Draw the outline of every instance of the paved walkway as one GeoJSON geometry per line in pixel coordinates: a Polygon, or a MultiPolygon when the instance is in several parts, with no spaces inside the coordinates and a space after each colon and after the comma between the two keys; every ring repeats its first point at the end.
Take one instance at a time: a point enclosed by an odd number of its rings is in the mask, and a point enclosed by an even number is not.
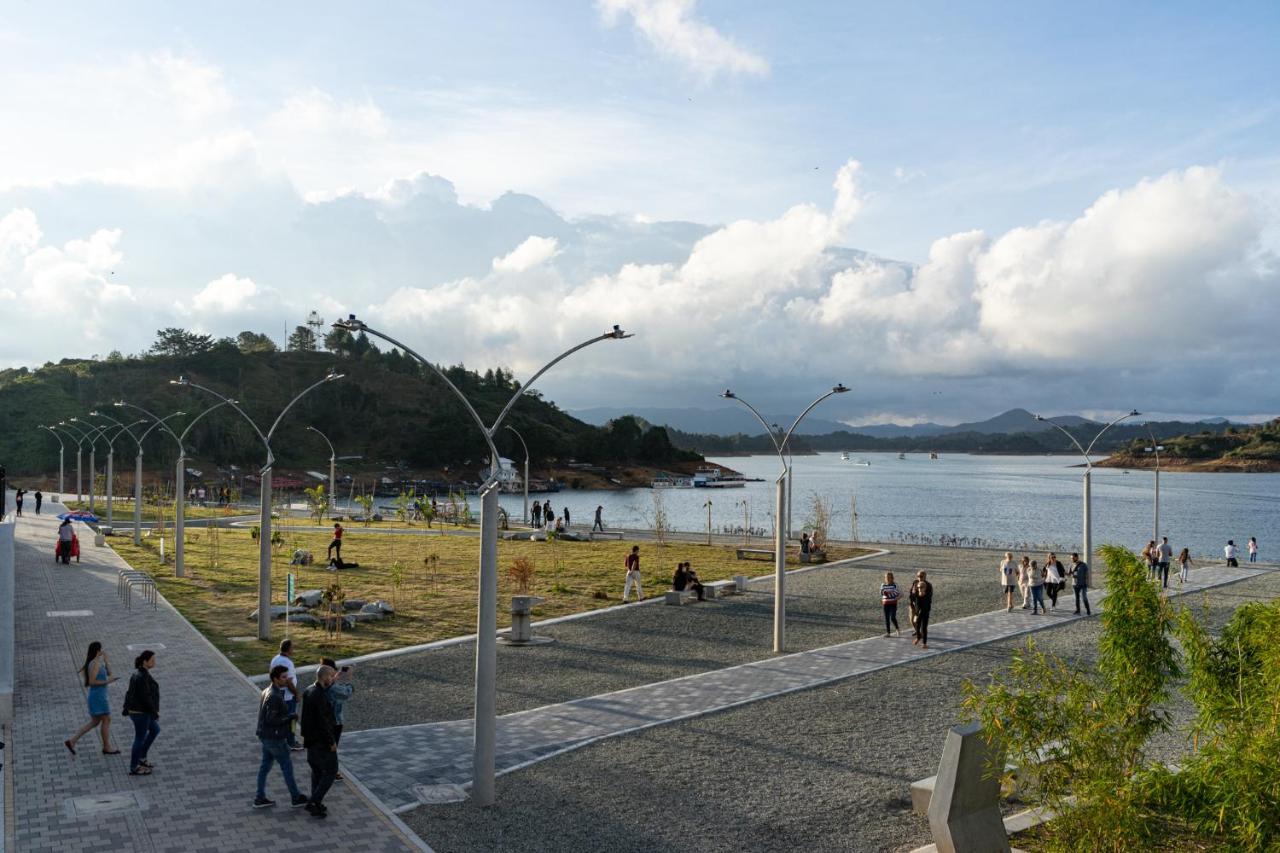
{"type": "MultiPolygon", "coordinates": [[[[497,766],[499,774],[608,737],[710,713],[775,696],[822,685],[885,668],[1060,625],[1075,620],[1069,590],[1060,609],[1040,617],[1016,608],[1011,614],[1002,610],[931,625],[928,651],[912,645],[908,636],[864,639],[506,715],[497,722],[497,766]]],[[[460,798],[471,775],[472,721],[468,719],[353,732],[343,735],[344,761],[356,770],[371,792],[395,811],[402,812],[426,802],[460,798]]],[[[1248,568],[1211,567],[1193,572],[1194,582],[1170,593],[1190,593],[1274,571],[1276,567],[1248,568]]],[[[900,608],[905,625],[906,606],[900,608]]]]}
{"type": "MultiPolygon", "coordinates": [[[[162,604],[156,611],[135,601],[132,610],[123,609],[116,594],[116,570],[125,563],[109,549],[93,547],[91,535],[82,526],[82,564],[56,565],[51,554],[60,506],[46,504],[45,515],[19,518],[16,548],[16,660],[15,721],[5,753],[13,820],[9,827],[16,851],[190,851],[269,850],[405,851],[424,848],[347,783],[338,783],[327,800],[331,812],[324,822],[284,805],[258,811],[251,808],[259,754],[255,733],[257,691],[175,611],[162,604]],[[150,754],[157,770],[148,778],[127,775],[132,726],[119,714],[133,658],[144,647],[158,652],[154,674],[161,687],[161,733],[150,754]],[[95,731],[83,738],[73,759],[61,743],[87,720],[84,691],[76,675],[89,641],[103,641],[119,681],[109,687],[113,739],[122,755],[104,756],[95,731]]],[[[278,770],[273,770],[267,794],[287,805],[287,794],[278,770]]],[[[310,783],[306,763],[294,759],[301,787],[310,783]]]]}

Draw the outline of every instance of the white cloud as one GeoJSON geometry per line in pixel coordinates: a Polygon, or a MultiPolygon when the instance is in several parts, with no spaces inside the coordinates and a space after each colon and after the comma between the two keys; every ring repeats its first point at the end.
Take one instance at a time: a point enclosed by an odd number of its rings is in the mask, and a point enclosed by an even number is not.
{"type": "Polygon", "coordinates": [[[239,277],[230,272],[210,282],[191,299],[191,311],[195,313],[212,312],[224,314],[254,310],[254,297],[260,294],[260,290],[252,279],[239,277]]]}
{"type": "Polygon", "coordinates": [[[769,64],[765,59],[740,47],[713,27],[694,17],[696,0],[598,0],[597,5],[605,25],[614,26],[624,14],[630,16],[636,28],[659,53],[679,61],[700,75],[709,78],[721,73],[765,76],[769,71],[769,64]]]}
{"type": "Polygon", "coordinates": [[[495,272],[520,273],[546,262],[559,254],[558,241],[554,238],[535,236],[530,236],[507,255],[493,259],[492,266],[495,272]]]}

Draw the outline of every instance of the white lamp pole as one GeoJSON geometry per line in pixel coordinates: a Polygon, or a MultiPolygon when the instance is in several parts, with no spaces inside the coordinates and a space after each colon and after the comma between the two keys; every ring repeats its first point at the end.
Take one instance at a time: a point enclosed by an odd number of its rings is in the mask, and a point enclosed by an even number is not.
{"type": "Polygon", "coordinates": [[[1083,560],[1091,566],[1093,561],[1091,515],[1091,480],[1092,464],[1089,455],[1096,443],[1109,429],[1127,418],[1138,416],[1142,414],[1135,409],[1109,423],[1098,432],[1087,448],[1082,447],[1072,434],[1060,425],[1044,416],[1036,415],[1036,420],[1047,423],[1056,428],[1066,436],[1082,455],[1085,465],[1082,484],[1083,498],[1083,560]]]}
{"type": "Polygon", "coordinates": [[[513,432],[520,441],[525,453],[523,476],[523,508],[524,516],[523,520],[526,524],[530,522],[528,498],[529,494],[529,464],[530,458],[528,449],[524,439],[521,435],[514,427],[506,426],[505,429],[513,432]]]}
{"type": "Polygon", "coordinates": [[[325,377],[309,386],[294,397],[281,411],[265,435],[254,421],[240,407],[238,402],[211,389],[193,382],[181,376],[175,380],[170,380],[170,384],[195,388],[211,395],[235,409],[249,424],[262,441],[267,454],[265,464],[260,473],[261,497],[259,539],[258,640],[270,640],[271,564],[271,479],[274,457],[270,444],[270,439],[286,414],[303,396],[323,384],[340,379],[344,375],[331,371],[325,377]]]}
{"type": "Polygon", "coordinates": [[[331,509],[336,509],[336,452],[332,443],[325,434],[313,426],[308,426],[307,429],[314,432],[322,438],[326,443],[331,451],[329,459],[329,505],[331,509]]]}
{"type": "Polygon", "coordinates": [[[88,484],[89,508],[90,513],[95,512],[96,447],[96,442],[101,436],[99,428],[95,425],[83,422],[76,417],[68,418],[68,425],[84,431],[84,437],[90,446],[90,475],[88,484]]]}
{"type": "Polygon", "coordinates": [[[482,433],[491,457],[488,478],[482,487],[480,564],[478,598],[472,799],[481,806],[492,805],[495,798],[496,666],[497,535],[499,454],[494,443],[494,436],[517,400],[532,387],[538,378],[557,363],[581,349],[604,340],[617,340],[631,337],[616,325],[610,331],[570,348],[539,369],[510,399],[491,425],[486,425],[467,398],[440,368],[402,343],[368,326],[353,315],[332,325],[349,332],[361,331],[384,340],[416,359],[436,374],[462,403],[482,433]]]}
{"type": "Polygon", "coordinates": [[[73,439],[77,445],[76,472],[77,498],[77,504],[83,500],[82,481],[82,468],[81,470],[83,436],[71,429],[65,421],[60,421],[56,426],[61,427],[64,433],[73,439]]]}
{"type": "MultiPolygon", "coordinates": [[[[152,415],[153,423],[137,436],[133,436],[132,432],[129,433],[134,440],[136,445],[134,490],[134,511],[133,540],[135,545],[141,545],[141,540],[143,456],[143,442],[152,431],[159,427],[164,427],[167,420],[185,415],[185,412],[179,411],[162,418],[156,418],[152,415]]],[[[112,404],[119,408],[127,405],[122,400],[112,404]]]]}
{"type": "Polygon", "coordinates": [[[102,418],[117,426],[116,432],[108,440],[107,470],[105,488],[105,497],[107,508],[107,524],[111,527],[114,523],[113,511],[114,507],[114,441],[119,438],[122,432],[128,431],[132,438],[132,428],[147,422],[143,418],[127,426],[99,411],[92,411],[89,416],[102,418]]]}
{"type": "Polygon", "coordinates": [[[59,444],[59,468],[58,489],[60,497],[64,492],[64,475],[65,447],[61,437],[54,428],[46,425],[38,425],[38,428],[47,431],[55,437],[59,444]]]}
{"type": "Polygon", "coordinates": [[[1148,422],[1146,426],[1152,444],[1144,449],[1145,452],[1154,454],[1155,460],[1154,485],[1154,507],[1153,530],[1153,540],[1159,543],[1160,535],[1159,513],[1160,507],[1160,452],[1165,448],[1158,443],[1148,422]]]}
{"type": "Polygon", "coordinates": [[[839,384],[815,400],[797,417],[780,442],[777,435],[756,408],[730,390],[724,391],[720,396],[727,399],[736,400],[748,408],[761,424],[773,442],[782,468],[781,472],[775,483],[775,588],[773,650],[776,654],[785,651],[785,599],[786,543],[787,525],[785,520],[788,512],[787,478],[790,471],[786,456],[789,440],[804,417],[819,404],[832,395],[848,392],[849,388],[839,384]]]}

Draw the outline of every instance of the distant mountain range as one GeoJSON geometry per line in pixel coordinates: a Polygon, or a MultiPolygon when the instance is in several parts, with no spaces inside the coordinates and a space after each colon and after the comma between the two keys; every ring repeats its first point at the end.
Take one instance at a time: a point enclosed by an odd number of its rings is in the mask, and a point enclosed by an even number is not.
{"type": "MultiPolygon", "coordinates": [[[[957,424],[950,426],[930,422],[914,425],[882,424],[855,426],[832,420],[809,417],[801,425],[797,433],[805,435],[826,435],[837,432],[849,432],[875,438],[918,438],[963,433],[975,433],[985,435],[1032,433],[1052,429],[1051,425],[1036,420],[1033,414],[1021,408],[1015,408],[983,421],[957,424]]],[[[630,409],[600,407],[570,412],[576,417],[591,424],[600,425],[625,414],[633,414],[652,424],[667,426],[684,433],[727,436],[740,434],[757,435],[763,430],[751,414],[740,407],[724,407],[713,409],[641,407],[630,409]]],[[[1089,419],[1073,415],[1054,417],[1055,422],[1067,427],[1074,427],[1090,423],[1089,419]]],[[[779,415],[764,414],[769,422],[790,426],[791,418],[779,415]]]]}

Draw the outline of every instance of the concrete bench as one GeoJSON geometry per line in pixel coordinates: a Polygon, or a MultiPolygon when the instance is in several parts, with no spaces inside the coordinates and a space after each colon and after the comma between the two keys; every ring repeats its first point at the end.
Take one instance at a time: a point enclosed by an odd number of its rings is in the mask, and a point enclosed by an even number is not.
{"type": "Polygon", "coordinates": [[[713,599],[736,593],[737,591],[736,582],[728,580],[704,583],[704,594],[707,599],[713,599]]]}
{"type": "MultiPolygon", "coordinates": [[[[936,775],[911,783],[910,792],[913,812],[922,815],[927,814],[937,779],[936,775]]],[[[1016,798],[1020,785],[1026,785],[1030,773],[1034,773],[1034,767],[1022,771],[1014,763],[1006,763],[1004,771],[1012,777],[1012,783],[1004,794],[1008,798],[1016,798]]],[[[1037,751],[1040,760],[1060,744],[1056,741],[1046,744],[1037,751]]]]}
{"type": "Polygon", "coordinates": [[[736,549],[736,558],[740,560],[747,559],[764,559],[773,560],[775,556],[774,550],[770,549],[742,548],[736,549]]]}
{"type": "Polygon", "coordinates": [[[737,589],[736,591],[741,594],[748,592],[749,586],[749,577],[745,575],[734,575],[733,581],[737,589]]]}
{"type": "Polygon", "coordinates": [[[664,602],[668,605],[681,605],[696,600],[696,593],[690,588],[685,590],[669,590],[664,593],[664,602]]]}
{"type": "Polygon", "coordinates": [[[592,542],[597,538],[611,538],[619,541],[623,539],[623,535],[621,531],[594,531],[589,534],[589,538],[592,542]]]}

